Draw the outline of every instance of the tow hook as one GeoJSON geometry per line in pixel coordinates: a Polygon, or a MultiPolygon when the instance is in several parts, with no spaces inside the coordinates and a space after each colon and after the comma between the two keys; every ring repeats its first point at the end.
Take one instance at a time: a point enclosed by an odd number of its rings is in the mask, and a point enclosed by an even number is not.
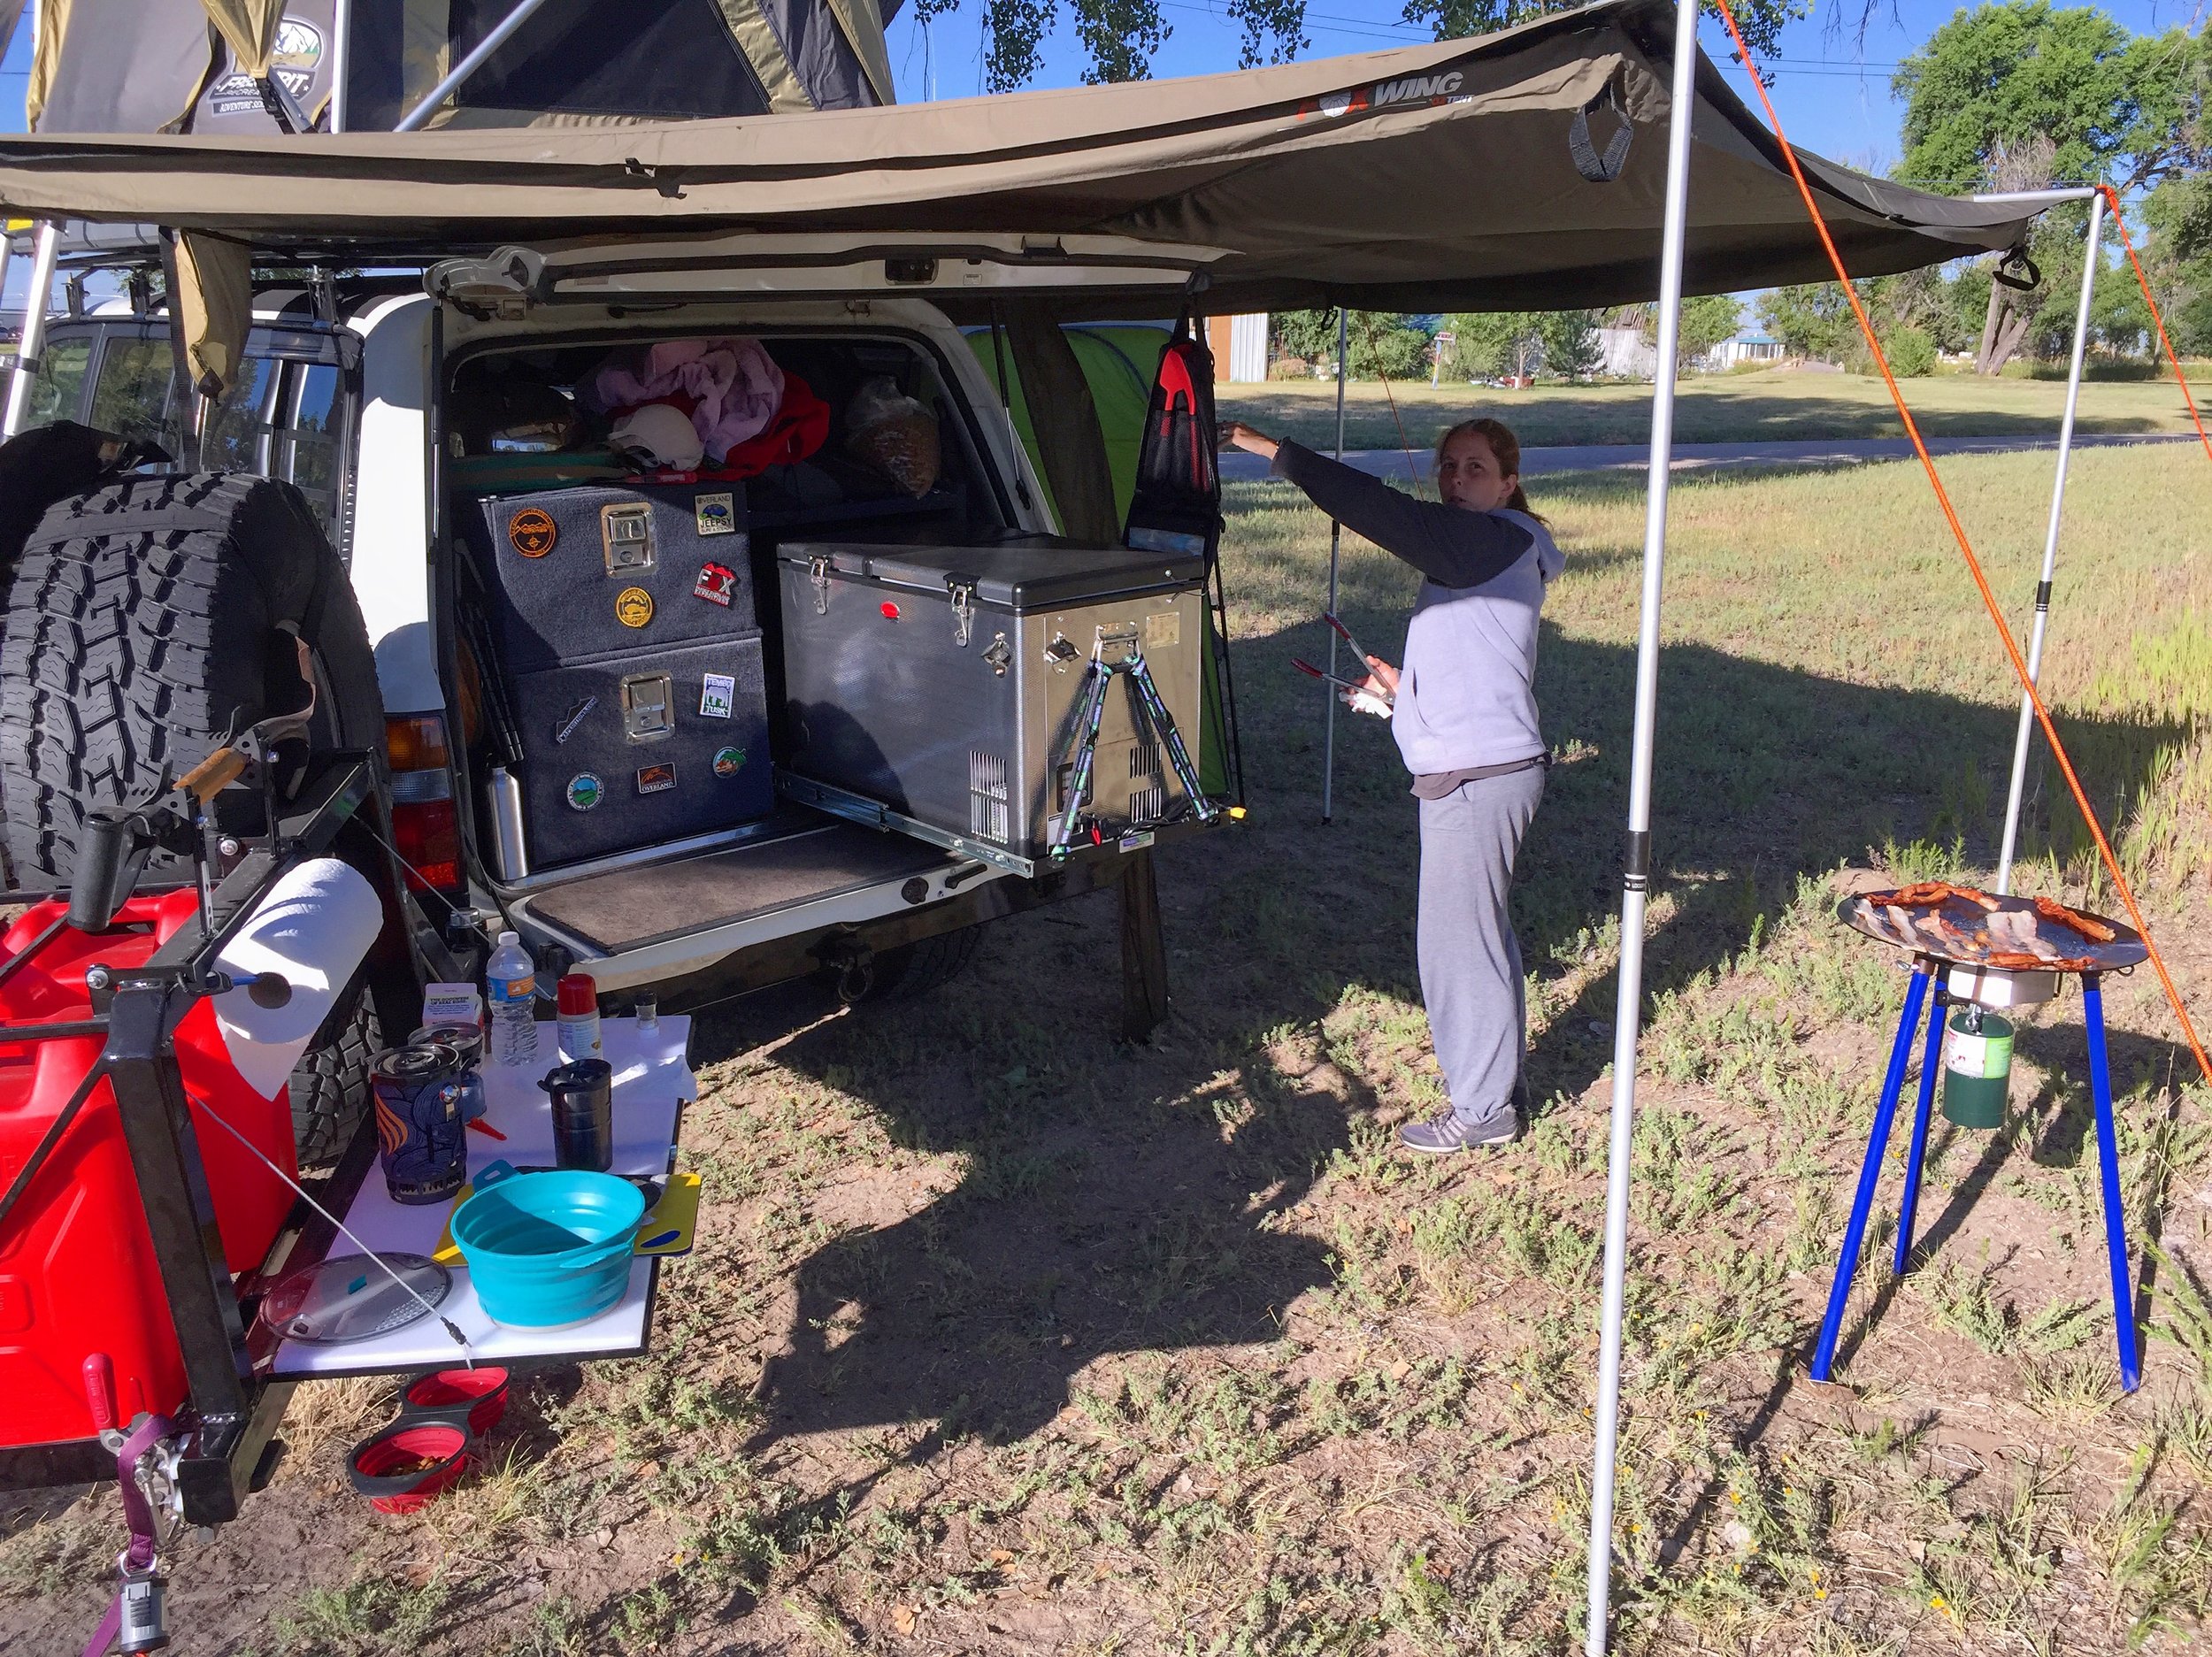
{"type": "Polygon", "coordinates": [[[864,1001],[875,985],[875,953],[858,940],[848,938],[840,940],[825,953],[825,961],[834,974],[835,990],[841,1003],[848,1008],[864,1001]]]}

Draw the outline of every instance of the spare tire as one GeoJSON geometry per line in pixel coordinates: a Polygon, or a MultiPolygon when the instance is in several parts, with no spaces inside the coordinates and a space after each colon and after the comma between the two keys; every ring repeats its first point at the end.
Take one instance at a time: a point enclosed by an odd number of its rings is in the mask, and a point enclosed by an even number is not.
{"type": "MultiPolygon", "coordinates": [[[[153,787],[165,763],[180,776],[236,728],[306,706],[312,679],[317,709],[305,740],[280,749],[280,794],[296,789],[313,752],[349,747],[382,755],[383,710],[365,628],[347,576],[304,498],[289,484],[247,475],[198,473],[128,477],[50,507],[27,538],[6,588],[4,648],[0,648],[0,778],[4,779],[5,843],[19,882],[60,886],[72,876],[87,812],[153,787]]],[[[360,1069],[323,1049],[309,1054],[294,1082],[295,1116],[325,1150],[361,1104],[360,1069]]],[[[258,792],[235,789],[217,797],[218,823],[240,834],[262,832],[258,792]]],[[[329,1024],[347,1058],[367,1039],[364,1011],[353,1007],[329,1024]]],[[[175,878],[185,871],[157,859],[149,870],[175,878]]]]}

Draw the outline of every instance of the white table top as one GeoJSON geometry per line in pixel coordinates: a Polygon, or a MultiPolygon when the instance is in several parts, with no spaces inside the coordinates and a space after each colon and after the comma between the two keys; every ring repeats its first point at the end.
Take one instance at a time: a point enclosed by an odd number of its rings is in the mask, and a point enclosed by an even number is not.
{"type": "MultiPolygon", "coordinates": [[[[671,1171],[680,1110],[696,1098],[696,1084],[687,1061],[691,1019],[668,1014],[651,1037],[642,1037],[630,1016],[603,1019],[603,1054],[614,1070],[612,1118],[616,1143],[611,1172],[660,1178],[671,1171]]],[[[582,1323],[539,1331],[495,1324],[480,1308],[465,1265],[452,1265],[452,1287],[438,1311],[466,1335],[478,1362],[634,1354],[642,1350],[657,1259],[634,1260],[627,1292],[613,1308],[582,1323]]],[[[470,1173],[500,1159],[520,1167],[555,1163],[549,1100],[535,1083],[557,1064],[552,1023],[539,1023],[541,1060],[528,1067],[483,1066],[487,1123],[507,1136],[503,1142],[472,1130],[465,1134],[470,1173]]],[[[465,1356],[439,1321],[426,1315],[406,1325],[364,1340],[328,1344],[281,1341],[270,1368],[276,1377],[311,1377],[457,1367],[465,1356]]],[[[434,1254],[454,1203],[407,1206],[393,1202],[380,1168],[373,1167],[343,1220],[370,1249],[434,1254]]],[[[332,1255],[358,1252],[342,1234],[331,1244],[332,1255]]]]}

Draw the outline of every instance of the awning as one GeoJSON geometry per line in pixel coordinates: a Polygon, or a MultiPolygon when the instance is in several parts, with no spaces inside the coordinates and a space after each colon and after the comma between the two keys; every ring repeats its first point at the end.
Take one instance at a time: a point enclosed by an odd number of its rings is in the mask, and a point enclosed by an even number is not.
{"type": "MultiPolygon", "coordinates": [[[[1210,267],[1211,310],[1343,303],[1375,309],[1553,308],[1649,299],[1656,291],[1674,12],[1665,0],[1610,0],[1486,37],[1225,74],[924,104],[603,128],[478,130],[262,139],[36,135],[0,138],[0,202],[11,214],[159,223],[250,239],[274,257],[333,255],[359,262],[654,233],[703,237],[768,232],[1010,233],[1037,238],[1089,232],[1226,249],[1210,267]]],[[[1824,279],[1828,267],[1777,145],[1707,61],[1701,64],[1694,120],[1686,288],[1708,293],[1824,279]]],[[[1872,276],[2015,246],[2031,211],[1926,195],[1806,156],[1821,204],[1853,272],[1872,276]]]]}

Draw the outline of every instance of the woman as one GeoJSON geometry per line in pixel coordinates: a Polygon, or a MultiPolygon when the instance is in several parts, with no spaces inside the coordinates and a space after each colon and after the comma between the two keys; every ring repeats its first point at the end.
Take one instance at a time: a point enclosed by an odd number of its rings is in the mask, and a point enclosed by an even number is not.
{"type": "Polygon", "coordinates": [[[1417,946],[1423,994],[1450,1104],[1432,1120],[1406,1125],[1399,1138],[1408,1148],[1433,1155],[1509,1142],[1519,1132],[1515,1102],[1525,1047],[1524,978],[1507,902],[1516,851],[1540,798],[1549,756],[1540,736],[1532,687],[1540,604],[1564,559],[1520,488],[1518,442],[1509,427],[1491,418],[1455,425],[1439,442],[1434,470],[1440,502],[1425,502],[1302,447],[1234,423],[1226,441],[1271,459],[1272,474],[1293,482],[1333,517],[1423,574],[1400,670],[1371,656],[1362,692],[1345,700],[1373,702],[1372,687],[1394,696],[1393,730],[1419,800],[1421,848],[1417,946]]]}

